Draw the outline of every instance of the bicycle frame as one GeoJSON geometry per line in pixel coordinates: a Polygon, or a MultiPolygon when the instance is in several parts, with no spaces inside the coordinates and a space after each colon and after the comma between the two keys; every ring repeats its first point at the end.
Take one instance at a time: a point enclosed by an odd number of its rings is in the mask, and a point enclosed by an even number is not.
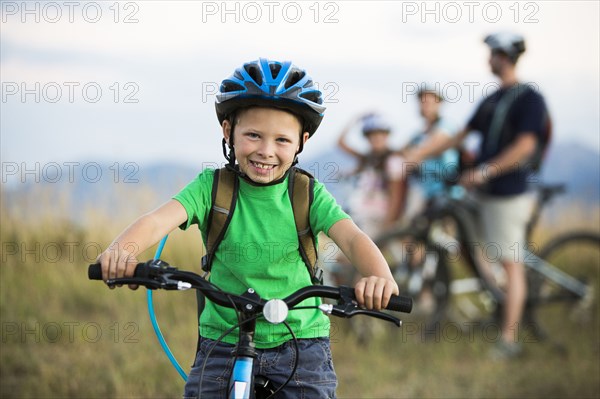
{"type": "Polygon", "coordinates": [[[526,255],[524,265],[543,275],[552,281],[574,294],[580,298],[584,298],[588,293],[589,287],[585,284],[566,273],[555,267],[551,264],[540,258],[532,252],[525,251],[526,255]]]}
{"type": "MultiPolygon", "coordinates": [[[[506,298],[505,286],[508,282],[499,263],[486,260],[476,224],[478,216],[477,201],[470,201],[470,197],[456,198],[448,185],[443,194],[433,200],[420,215],[414,218],[408,226],[402,226],[379,237],[376,242],[393,270],[398,282],[408,294],[423,300],[420,309],[428,327],[447,320],[458,322],[500,322],[506,298]],[[433,261],[429,265],[429,256],[433,261]]],[[[592,231],[576,230],[559,235],[545,244],[540,251],[533,251],[529,248],[510,248],[519,251],[518,258],[523,260],[526,273],[527,294],[523,315],[523,325],[531,326],[534,336],[541,338],[546,337],[536,315],[555,311],[558,301],[576,305],[577,312],[584,312],[594,304],[595,285],[584,279],[576,278],[578,272],[569,266],[569,260],[573,255],[578,256],[580,247],[582,259],[594,259],[595,250],[600,247],[600,235],[592,231]]],[[[528,241],[533,228],[540,218],[543,209],[553,196],[565,190],[563,186],[542,186],[537,188],[538,194],[528,226],[527,235],[528,241]]]]}
{"type": "MultiPolygon", "coordinates": [[[[475,228],[473,224],[474,219],[478,217],[476,208],[476,204],[462,200],[444,199],[438,203],[439,208],[433,211],[433,215],[429,221],[428,226],[435,217],[446,216],[452,217],[458,224],[460,232],[466,239],[467,243],[475,243],[475,228]]],[[[524,265],[529,268],[543,275],[552,281],[574,294],[579,298],[583,298],[588,294],[589,288],[585,284],[540,258],[534,253],[524,249],[525,257],[524,265]]],[[[527,226],[527,231],[526,235],[528,240],[540,217],[542,209],[551,199],[554,195],[563,193],[565,189],[563,185],[545,186],[539,188],[538,195],[531,218],[527,226]]],[[[474,254],[467,250],[470,257],[467,262],[474,268],[478,275],[485,272],[479,269],[478,263],[474,261],[474,254]]],[[[502,298],[501,293],[499,296],[496,288],[487,283],[486,279],[481,279],[486,286],[486,289],[490,290],[496,299],[502,298]]],[[[435,242],[439,247],[439,242],[435,242]]]]}
{"type": "MultiPolygon", "coordinates": [[[[483,287],[492,294],[496,301],[503,302],[503,293],[485,276],[491,272],[483,269],[476,250],[477,244],[475,221],[478,217],[477,205],[475,201],[469,201],[468,197],[460,199],[453,198],[450,194],[450,187],[447,187],[444,195],[436,199],[431,206],[417,219],[413,225],[418,237],[431,243],[439,250],[447,252],[451,244],[461,244],[455,239],[438,233],[431,228],[434,220],[446,217],[452,218],[457,224],[462,243],[468,249],[463,253],[467,258],[467,263],[473,270],[478,278],[461,282],[465,284],[454,284],[449,288],[455,292],[466,292],[479,290],[483,287]]],[[[559,285],[572,293],[577,297],[584,298],[588,293],[590,287],[540,258],[534,253],[524,249],[524,265],[559,285]]],[[[554,195],[561,193],[565,190],[563,185],[543,186],[538,189],[538,195],[531,218],[527,226],[527,238],[529,238],[540,217],[542,210],[554,195]]]]}
{"type": "Polygon", "coordinates": [[[479,218],[477,205],[475,201],[467,197],[460,199],[455,199],[449,195],[438,199],[434,203],[431,209],[424,212],[427,219],[425,235],[425,239],[429,242],[435,245],[437,249],[444,252],[448,251],[448,244],[447,240],[441,240],[433,234],[430,234],[432,222],[436,219],[449,217],[456,222],[459,234],[462,239],[459,243],[466,249],[463,253],[467,260],[467,264],[471,267],[478,278],[477,281],[469,281],[467,285],[478,288],[482,285],[492,294],[495,299],[500,303],[503,299],[503,294],[495,285],[490,282],[490,277],[484,277],[492,272],[482,267],[487,265],[481,265],[479,260],[481,257],[477,250],[480,241],[477,237],[477,229],[475,224],[479,218]]]}
{"type": "Polygon", "coordinates": [[[252,397],[252,390],[255,385],[253,370],[254,362],[256,358],[257,354],[253,347],[253,336],[255,328],[255,318],[253,319],[244,312],[241,312],[240,337],[236,351],[236,355],[231,377],[229,383],[228,390],[230,399],[247,398],[252,397]]]}

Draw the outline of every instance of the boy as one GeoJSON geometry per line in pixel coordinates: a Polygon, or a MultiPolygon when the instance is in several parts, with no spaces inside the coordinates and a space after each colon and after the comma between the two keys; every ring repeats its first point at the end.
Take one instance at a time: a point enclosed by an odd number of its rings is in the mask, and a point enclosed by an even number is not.
{"type": "MultiPolygon", "coordinates": [[[[308,138],[316,131],[323,117],[322,95],[306,72],[290,63],[262,59],[242,65],[230,78],[223,80],[216,102],[217,115],[223,131],[223,146],[228,148],[228,167],[238,175],[239,191],[235,212],[222,242],[215,254],[209,280],[226,291],[243,293],[250,286],[263,298],[284,297],[301,287],[311,284],[310,276],[298,250],[298,239],[287,189],[287,175],[308,138]]],[[[153,245],[175,228],[187,229],[192,224],[198,224],[206,243],[207,218],[212,204],[211,197],[214,170],[205,170],[169,202],[138,219],[121,234],[99,258],[104,279],[131,275],[139,253],[153,245]],[[127,251],[125,243],[135,243],[135,251],[127,251]]],[[[310,225],[315,236],[322,231],[334,241],[364,276],[355,286],[358,303],[366,308],[380,309],[386,306],[391,294],[398,294],[398,288],[382,255],[373,243],[340,208],[321,183],[315,181],[314,198],[310,211],[310,225]]],[[[328,336],[330,320],[318,310],[306,309],[290,313],[287,320],[299,337],[301,357],[295,376],[282,392],[282,397],[334,398],[337,382],[331,359],[328,336]]],[[[290,374],[295,353],[285,326],[268,324],[259,319],[255,339],[259,355],[256,364],[261,372],[277,386],[282,385],[290,374]]],[[[200,319],[200,344],[196,359],[185,388],[185,397],[195,397],[206,350],[227,329],[238,322],[233,312],[208,301],[200,319]]],[[[231,351],[238,337],[234,331],[212,351],[202,378],[202,397],[225,397],[232,364],[231,351]]],[[[306,305],[317,304],[316,299],[306,305]]]]}

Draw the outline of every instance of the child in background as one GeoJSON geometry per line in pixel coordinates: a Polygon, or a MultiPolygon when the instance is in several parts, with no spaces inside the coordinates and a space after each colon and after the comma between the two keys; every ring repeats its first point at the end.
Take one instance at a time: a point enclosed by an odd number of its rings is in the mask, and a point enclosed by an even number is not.
{"type": "Polygon", "coordinates": [[[391,127],[381,116],[372,113],[353,120],[342,132],[338,141],[338,145],[342,150],[356,159],[358,164],[352,175],[356,176],[358,182],[350,195],[348,209],[353,219],[370,237],[375,238],[384,231],[392,227],[402,214],[405,201],[402,174],[402,161],[390,148],[388,143],[391,127]],[[367,139],[370,147],[367,153],[359,152],[347,144],[347,137],[352,128],[360,123],[363,136],[367,139]]]}
{"type": "MultiPolygon", "coordinates": [[[[343,129],[338,141],[339,148],[356,159],[357,166],[350,176],[356,179],[351,191],[348,196],[348,211],[356,223],[366,234],[375,239],[381,234],[392,227],[399,219],[404,211],[406,190],[402,172],[402,159],[391,150],[388,142],[391,131],[390,125],[378,114],[370,113],[354,119],[343,129]],[[369,152],[361,153],[347,144],[347,137],[349,133],[356,125],[360,125],[362,133],[369,143],[369,152]]],[[[336,264],[328,266],[333,279],[337,284],[350,285],[355,283],[360,277],[352,267],[352,262],[347,259],[343,251],[337,255],[336,264]]],[[[359,344],[366,345],[376,337],[382,335],[383,331],[378,324],[358,318],[348,320],[359,344]]]]}

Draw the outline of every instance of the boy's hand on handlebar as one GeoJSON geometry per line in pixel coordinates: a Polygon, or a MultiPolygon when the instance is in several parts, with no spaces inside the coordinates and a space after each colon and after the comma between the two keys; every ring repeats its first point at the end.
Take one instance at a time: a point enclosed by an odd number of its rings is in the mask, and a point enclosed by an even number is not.
{"type": "Polygon", "coordinates": [[[381,310],[386,307],[392,294],[399,295],[399,288],[395,281],[381,277],[373,276],[361,278],[355,286],[355,294],[359,305],[367,309],[381,310]]]}
{"type": "MultiPolygon", "coordinates": [[[[136,265],[138,264],[138,259],[126,250],[121,248],[117,249],[110,247],[98,256],[97,263],[100,263],[102,271],[102,277],[105,282],[109,279],[128,277],[133,277],[136,265]]],[[[133,290],[137,289],[139,285],[129,284],[129,288],[133,290]]]]}

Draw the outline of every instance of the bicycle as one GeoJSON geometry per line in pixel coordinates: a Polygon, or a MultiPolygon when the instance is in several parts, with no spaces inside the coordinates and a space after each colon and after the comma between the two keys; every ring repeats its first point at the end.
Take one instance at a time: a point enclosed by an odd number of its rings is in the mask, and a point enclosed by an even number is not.
{"type": "MultiPolygon", "coordinates": [[[[426,329],[432,329],[443,322],[453,322],[463,327],[471,327],[476,324],[483,326],[498,322],[505,296],[502,288],[505,278],[502,266],[492,261],[482,259],[475,223],[478,212],[476,202],[458,188],[448,184],[443,194],[433,200],[424,212],[414,219],[409,226],[399,228],[380,237],[376,243],[386,258],[402,291],[417,299],[425,294],[429,299],[429,310],[421,313],[417,301],[417,314],[424,313],[426,329]]],[[[590,309],[596,304],[594,292],[598,290],[600,261],[600,233],[582,230],[564,233],[550,241],[540,251],[528,250],[524,255],[528,284],[528,295],[523,320],[525,326],[531,330],[532,338],[540,339],[547,337],[545,324],[551,318],[560,317],[561,311],[552,308],[552,304],[563,304],[576,302],[581,315],[589,317],[590,309]],[[572,276],[579,259],[583,259],[584,273],[589,278],[587,282],[572,276]]],[[[539,186],[532,217],[527,228],[527,238],[528,242],[543,209],[555,195],[564,192],[564,185],[539,186]]]]}
{"type": "MultiPolygon", "coordinates": [[[[335,195],[340,203],[353,220],[365,233],[371,237],[375,236],[380,230],[386,211],[384,204],[387,196],[381,189],[367,190],[365,191],[373,196],[368,200],[362,197],[358,200],[356,195],[362,196],[361,192],[365,192],[359,183],[364,177],[365,171],[344,173],[338,172],[331,180],[337,182],[335,195]]],[[[335,251],[322,257],[325,279],[335,285],[354,285],[361,276],[342,252],[333,243],[325,244],[325,252],[335,251]]],[[[385,331],[380,325],[374,324],[364,319],[356,318],[349,320],[346,330],[350,332],[356,339],[357,344],[365,347],[382,335],[385,331]]],[[[372,183],[371,179],[378,180],[374,176],[372,171],[366,171],[367,180],[372,183]]]]}
{"type": "MultiPolygon", "coordinates": [[[[313,297],[321,297],[337,300],[337,304],[324,303],[316,307],[326,314],[346,318],[350,318],[360,314],[391,322],[400,328],[402,321],[387,313],[358,308],[353,288],[345,286],[336,287],[320,285],[307,286],[282,299],[262,299],[251,287],[240,295],[231,294],[223,291],[199,275],[192,272],[180,270],[157,258],[137,265],[133,277],[112,279],[107,280],[106,285],[111,286],[123,284],[143,285],[149,289],[181,290],[194,289],[206,296],[210,300],[219,305],[235,309],[239,315],[239,323],[223,333],[217,342],[239,327],[239,338],[234,355],[234,363],[228,386],[228,397],[237,399],[254,398],[271,398],[287,385],[294,375],[298,362],[298,343],[293,331],[285,320],[289,311],[302,308],[296,306],[305,299],[313,297]],[[283,323],[288,328],[296,349],[295,363],[287,381],[279,387],[274,387],[267,377],[253,374],[253,364],[257,355],[253,340],[256,322],[259,317],[263,317],[272,324],[283,323]]],[[[393,295],[386,309],[410,314],[412,307],[412,298],[393,295]]],[[[88,278],[92,280],[102,280],[100,264],[93,264],[88,267],[88,278]]],[[[201,392],[202,378],[200,378],[198,392],[201,392]]],[[[214,344],[208,353],[212,351],[214,344]]],[[[206,364],[206,358],[202,370],[206,364]]]]}

